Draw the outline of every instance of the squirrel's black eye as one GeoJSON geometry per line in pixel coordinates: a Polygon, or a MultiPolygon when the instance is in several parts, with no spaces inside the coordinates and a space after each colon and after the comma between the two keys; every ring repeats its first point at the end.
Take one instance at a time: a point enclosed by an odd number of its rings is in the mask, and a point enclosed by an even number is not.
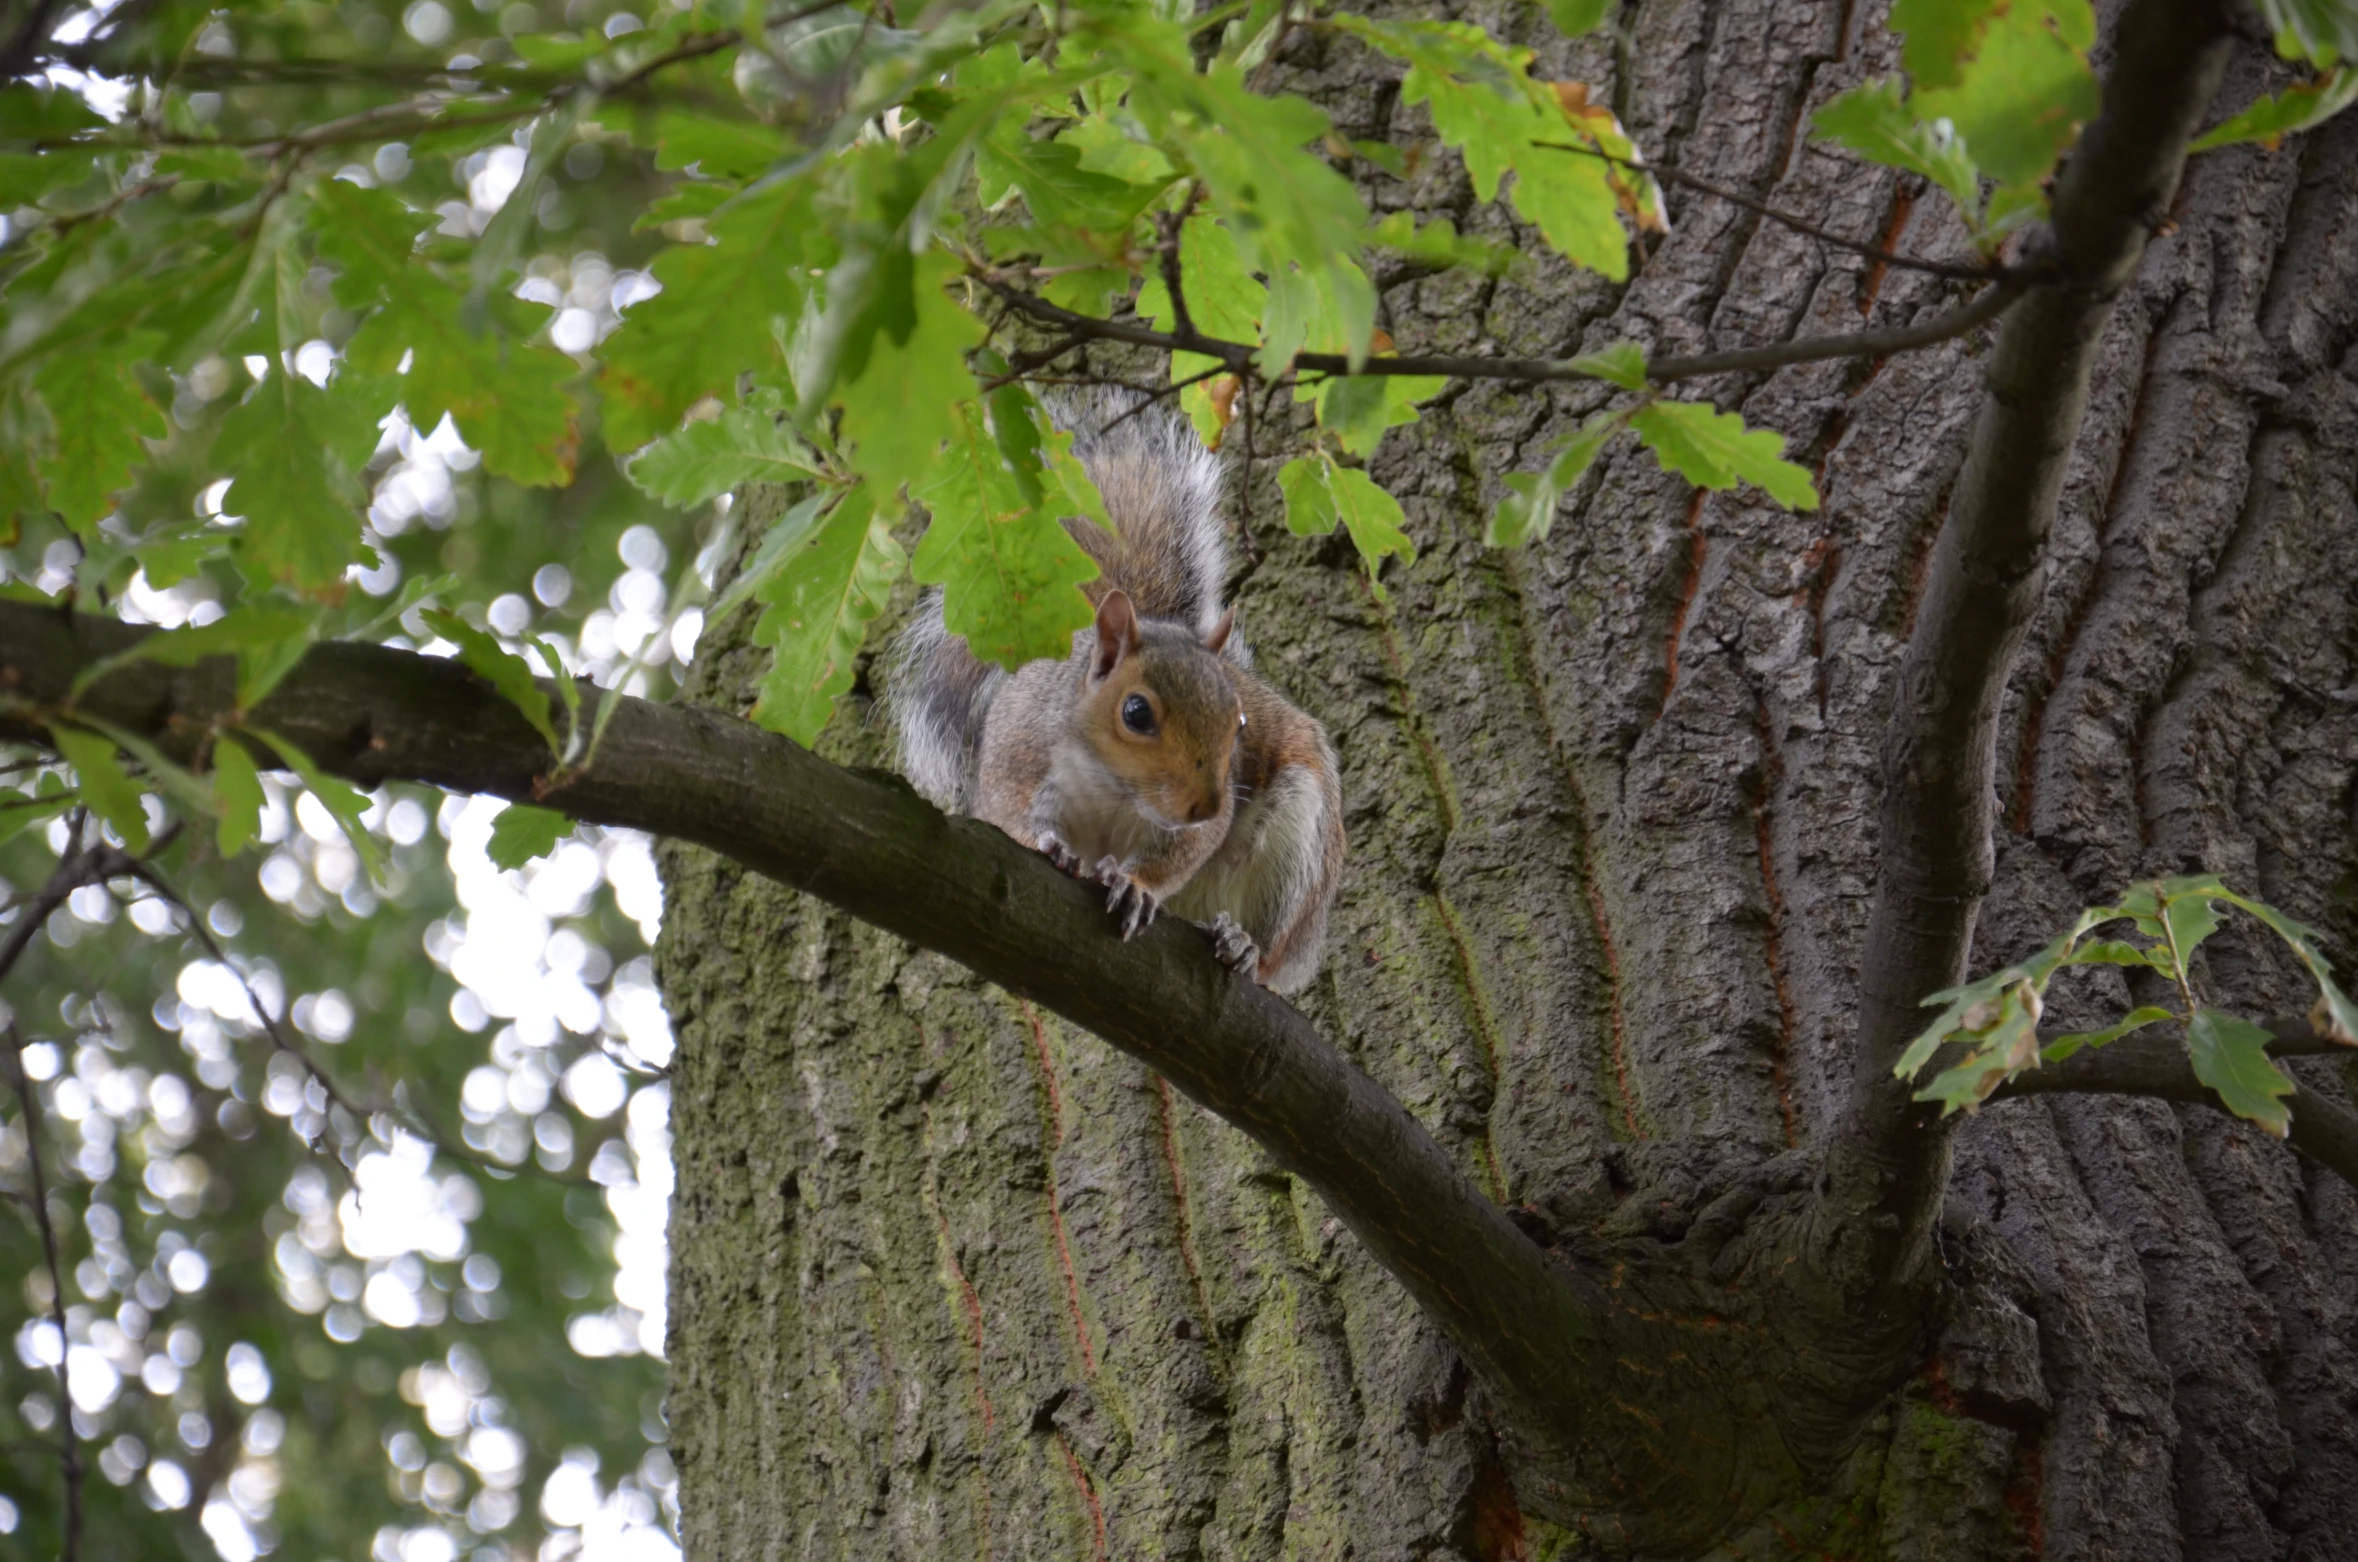
{"type": "Polygon", "coordinates": [[[1132,732],[1143,735],[1151,733],[1155,724],[1151,705],[1143,695],[1134,693],[1126,698],[1121,709],[1121,715],[1124,725],[1132,732]]]}

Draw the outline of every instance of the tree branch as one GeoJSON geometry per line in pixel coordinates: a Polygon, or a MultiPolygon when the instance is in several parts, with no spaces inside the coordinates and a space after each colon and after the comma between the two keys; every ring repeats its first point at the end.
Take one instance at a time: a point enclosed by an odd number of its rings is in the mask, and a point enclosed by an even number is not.
{"type": "MultiPolygon", "coordinates": [[[[2166,1036],[2137,1036],[2097,1049],[2085,1049],[2062,1061],[2019,1073],[1994,1093],[1993,1099],[2060,1093],[2103,1093],[2132,1094],[2223,1109],[2215,1092],[2197,1078],[2180,1042],[2166,1036]]],[[[2290,1108],[2289,1142],[2295,1147],[2358,1188],[2358,1114],[2297,1080],[2290,1108]]],[[[2283,1036],[2280,1026],[2294,1027],[2312,1037],[2304,1021],[2276,1022],[2267,1027],[2283,1036]]],[[[2305,1046],[2306,1037],[2291,1044],[2305,1046]]]]}
{"type": "Polygon", "coordinates": [[[2215,0],[2132,0],[2120,21],[2100,118],[2086,130],[2060,180],[2040,267],[2054,278],[2029,290],[1999,336],[1965,462],[1935,546],[1884,742],[1878,878],[1860,965],[1860,1034],[1854,1090],[1837,1144],[1842,1202],[1886,1216],[1875,1267],[1899,1276],[1924,1263],[1947,1174],[1947,1135],[1891,1068],[1921,1023],[1920,998],[1964,977],[1978,904],[1992,874],[1996,717],[2006,678],[2041,591],[2047,538],[2069,454],[2080,426],[2098,339],[2176,190],[2188,146],[2216,89],[2234,36],[2215,0]]]}
{"type": "MultiPolygon", "coordinates": [[[[834,766],[785,739],[713,711],[621,698],[592,764],[552,786],[550,751],[517,710],[457,663],[375,646],[318,645],[244,722],[295,742],[323,768],[368,786],[397,778],[541,803],[586,821],[644,829],[699,844],[961,964],[1104,1038],[1236,1126],[1312,1187],[1451,1339],[1511,1420],[1559,1446],[1600,1450],[1600,1480],[1631,1493],[1650,1491],[1689,1460],[1680,1438],[1619,1382],[1614,1301],[1595,1280],[1551,1259],[1491,1201],[1403,1106],[1270,991],[1221,969],[1198,930],[1168,918],[1131,944],[1115,937],[1100,895],[980,821],[945,818],[895,776],[834,766]]],[[[0,687],[15,696],[0,717],[0,737],[46,744],[45,716],[65,706],[149,738],[174,757],[193,759],[204,741],[238,741],[234,663],[216,658],[185,669],[132,659],[72,695],[76,675],[153,632],[38,605],[0,601],[0,687]]]]}
{"type": "Polygon", "coordinates": [[[1749,195],[1687,173],[1667,164],[1640,163],[1613,156],[1596,147],[1569,143],[1535,142],[1541,148],[1594,158],[1615,168],[1694,190],[1745,209],[1793,231],[1859,255],[1886,266],[1966,281],[2028,281],[2016,269],[1993,263],[1963,264],[1927,260],[1895,253],[1865,241],[1848,238],[1749,195]]]}
{"type": "MultiPolygon", "coordinates": [[[[2018,285],[2001,283],[1959,309],[1912,327],[1819,336],[1723,353],[1648,359],[1647,378],[1661,385],[1734,370],[1759,370],[1838,358],[1876,358],[1929,345],[1963,334],[2003,313],[2023,295],[2018,285]]],[[[1302,352],[1292,359],[1293,372],[1331,375],[1434,376],[1540,383],[1605,379],[1573,360],[1500,358],[1463,355],[1372,355],[1355,366],[1342,354],[1302,352]]],[[[1239,376],[1250,372],[1257,347],[1208,336],[1194,330],[1163,332],[1131,321],[1102,319],[1072,311],[1014,287],[992,272],[976,272],[977,277],[1015,310],[1081,340],[1109,340],[1170,352],[1185,352],[1215,358],[1239,376]]]]}

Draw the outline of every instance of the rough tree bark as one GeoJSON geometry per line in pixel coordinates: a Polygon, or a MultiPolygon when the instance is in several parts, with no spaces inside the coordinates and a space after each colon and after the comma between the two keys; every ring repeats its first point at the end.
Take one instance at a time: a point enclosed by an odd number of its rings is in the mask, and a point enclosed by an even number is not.
{"type": "MultiPolygon", "coordinates": [[[[1545,545],[1516,557],[1478,546],[1483,504],[1600,397],[1593,387],[1465,386],[1390,439],[1374,471],[1407,507],[1422,557],[1373,598],[1343,546],[1283,534],[1265,425],[1249,472],[1239,599],[1269,676],[1328,723],[1345,764],[1353,863],[1311,1015],[1536,1230],[1567,1242],[1698,1241],[1793,1193],[1852,1091],[1859,959],[1877,867],[1878,754],[1929,552],[1962,462],[1988,334],[1914,356],[1707,382],[1818,468],[1827,506],[1809,517],[1686,489],[1633,450],[1605,468],[1545,545]]],[[[671,1412],[696,1557],[1504,1557],[1583,1553],[1590,1542],[1524,1517],[1466,1369],[1320,1203],[1253,1146],[1124,1056],[961,971],[690,847],[670,849],[662,972],[679,1032],[671,1412]]],[[[2018,954],[2133,877],[2207,866],[2322,926],[2345,963],[2358,952],[2358,502],[2358,122],[2288,149],[2201,159],[2103,335],[2030,635],[2005,687],[1996,873],[1974,937],[1977,970],[2018,954]]],[[[1956,1296],[1920,1364],[1816,1489],[1725,1537],[1724,1555],[2290,1558],[2318,1562],[2358,1545],[2358,1204],[2347,1184],[2203,1106],[2044,1095],[1996,1104],[1958,1134],[1940,1246],[1956,1296]]],[[[1639,0],[1621,13],[1636,47],[1548,42],[1526,6],[1467,13],[1540,45],[1543,73],[1601,84],[1642,141],[1697,172],[1898,250],[1955,258],[1963,240],[1932,199],[1806,142],[1807,114],[1839,90],[1893,68],[1875,5],[1639,0]]],[[[1866,264],[1715,200],[1673,193],[1676,227],[1624,290],[1541,263],[1529,281],[1384,276],[1387,326],[1405,350],[1557,355],[1631,335],[1683,353],[1917,319],[1957,302],[1954,283],[1866,264]]],[[[1365,58],[1315,35],[1288,44],[1280,68],[1358,136],[1417,142],[1425,126],[1365,58]]],[[[2211,977],[2252,1013],[2298,1004],[2294,976],[2255,942],[2228,941],[2211,977]]],[[[1498,232],[1447,157],[1368,197],[1498,232]]],[[[750,668],[721,630],[706,693],[725,701],[750,668]]],[[[829,740],[839,757],[880,757],[881,735],[854,719],[829,740]]],[[[2238,50],[2225,101],[2258,89],[2266,56],[2238,50]]],[[[2303,1079],[2338,1096],[2337,1064],[2309,1061],[2303,1079]]]]}

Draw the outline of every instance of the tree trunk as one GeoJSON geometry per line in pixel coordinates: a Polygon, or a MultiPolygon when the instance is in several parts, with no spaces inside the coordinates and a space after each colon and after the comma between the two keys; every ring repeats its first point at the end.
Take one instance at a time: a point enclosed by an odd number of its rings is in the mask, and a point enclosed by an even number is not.
{"type": "MultiPolygon", "coordinates": [[[[1372,470],[1406,505],[1420,558],[1372,593],[1344,544],[1288,536],[1273,483],[1286,401],[1229,435],[1232,482],[1250,500],[1239,614],[1269,678],[1327,723],[1343,762],[1352,856],[1322,975],[1301,1006],[1499,1197],[1563,1240],[1678,1242],[1802,1178],[1850,1091],[1857,962],[1875,870],[1880,745],[1921,575],[1978,397],[1985,335],[1888,362],[1822,364],[1706,385],[1818,470],[1825,508],[1790,516],[1752,492],[1700,494],[1624,449],[1526,554],[1481,547],[1482,510],[1604,395],[1597,387],[1460,386],[1388,439],[1372,470]],[[1768,1168],[1731,1214],[1729,1168],[1768,1168]]],[[[1591,1542],[1525,1515],[1470,1376],[1388,1276],[1268,1157],[1131,1060],[963,972],[695,848],[669,847],[661,968],[676,1027],[671,1418],[692,1558],[1501,1558],[1588,1554],[1591,1542]]],[[[1976,936],[1977,971],[2022,954],[2133,878],[2205,867],[2314,923],[2345,969],[2358,949],[2358,115],[2299,143],[2202,156],[2111,322],[2001,733],[1998,868],[1976,936]]],[[[1724,1536],[1726,1556],[2327,1559],[2358,1548],[2358,1205],[2348,1185],[2209,1107],[2054,1095],[1998,1103],[1958,1132],[1943,1240],[1954,1305],[1922,1322],[1925,1362],[1815,1486],[1724,1536]]],[[[1466,13],[1540,48],[1539,74],[1595,83],[1645,145],[1695,173],[1899,252],[1956,259],[1964,236],[1937,199],[1807,141],[1808,115],[1839,90],[1896,69],[1878,5],[1639,0],[1621,13],[1632,46],[1552,40],[1539,7],[1500,5],[1466,13]]],[[[1679,353],[1911,321],[1957,303],[1954,284],[1835,251],[1720,201],[1671,193],[1675,227],[1620,290],[1539,257],[1524,278],[1379,276],[1401,349],[1557,356],[1631,337],[1679,353]]],[[[1349,137],[1431,142],[1383,72],[1339,40],[1306,34],[1281,52],[1281,80],[1320,97],[1349,137]]],[[[2223,1000],[2258,1015],[2303,1007],[2296,972],[2260,943],[2223,934],[2208,973],[2223,1000]]],[[[1370,172],[1368,199],[1515,238],[1445,156],[1404,184],[1370,172]]],[[[705,698],[733,703],[757,670],[739,624],[715,626],[697,666],[705,698]]],[[[853,700],[824,744],[831,757],[885,761],[883,737],[853,700]]],[[[2242,49],[2223,101],[2240,105],[2271,67],[2242,49]]],[[[2343,1095],[2342,1065],[2309,1061],[2304,1081],[2343,1095]]]]}

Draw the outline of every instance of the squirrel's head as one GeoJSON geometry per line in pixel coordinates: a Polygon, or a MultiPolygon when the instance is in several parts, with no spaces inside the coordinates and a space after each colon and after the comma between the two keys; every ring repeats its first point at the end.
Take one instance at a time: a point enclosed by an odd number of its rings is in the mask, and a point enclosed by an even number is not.
{"type": "Polygon", "coordinates": [[[1232,806],[1230,785],[1236,745],[1245,718],[1236,685],[1221,654],[1232,628],[1232,610],[1201,638],[1179,624],[1139,618],[1127,593],[1117,589],[1107,592],[1096,613],[1095,640],[1084,675],[1085,729],[1099,760],[1129,788],[1143,810],[1169,828],[1202,825],[1228,817],[1232,806]]]}

